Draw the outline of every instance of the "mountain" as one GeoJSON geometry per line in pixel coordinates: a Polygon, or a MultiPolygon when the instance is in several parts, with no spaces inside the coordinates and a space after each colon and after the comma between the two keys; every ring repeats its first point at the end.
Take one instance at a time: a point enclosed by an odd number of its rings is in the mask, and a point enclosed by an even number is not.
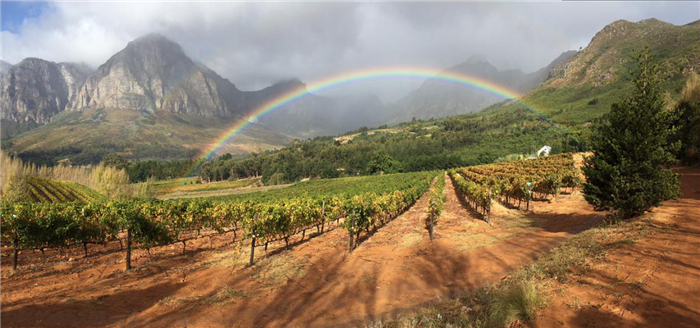
{"type": "Polygon", "coordinates": [[[5,75],[5,74],[13,65],[7,62],[0,60],[0,78],[5,75]]]}
{"type": "MultiPolygon", "coordinates": [[[[616,21],[606,26],[593,37],[588,46],[568,60],[557,64],[551,71],[546,81],[523,97],[523,101],[542,114],[575,131],[581,132],[584,136],[590,133],[590,126],[596,123],[599,118],[609,111],[611,104],[618,101],[632,90],[629,71],[637,69],[633,54],[649,46],[651,54],[655,56],[654,62],[661,66],[660,72],[663,76],[663,89],[668,91],[670,97],[677,96],[690,73],[700,71],[700,21],[678,26],[654,19],[647,19],[636,23],[623,20],[616,21]]],[[[494,106],[491,111],[518,105],[511,103],[494,106]]]]}
{"type": "Polygon", "coordinates": [[[243,105],[242,93],[230,82],[209,69],[196,64],[187,56],[179,45],[158,34],[150,34],[130,42],[124,49],[113,56],[88,79],[78,93],[71,105],[71,110],[81,111],[90,108],[109,108],[123,110],[155,112],[160,111],[182,114],[192,114],[208,117],[227,117],[240,115],[243,105]]]}
{"type": "MultiPolygon", "coordinates": [[[[409,121],[413,118],[420,119],[438,118],[478,111],[503,100],[502,97],[486,91],[449,83],[433,78],[427,80],[417,89],[395,103],[392,108],[393,116],[388,122],[392,124],[409,121]]],[[[550,70],[558,64],[572,57],[576,51],[569,51],[562,54],[554,61],[547,66],[531,73],[525,73],[515,69],[500,71],[483,58],[479,56],[472,56],[465,62],[447,69],[441,73],[473,76],[520,93],[525,93],[533,89],[540,83],[547,79],[550,70]]]]}
{"type": "MultiPolygon", "coordinates": [[[[375,126],[384,122],[376,116],[384,110],[384,106],[377,96],[369,94],[338,97],[325,97],[312,94],[307,94],[301,98],[290,103],[281,108],[266,115],[259,120],[259,124],[274,130],[301,138],[305,138],[326,135],[336,135],[365,126],[375,126]]],[[[251,104],[255,107],[264,105],[265,100],[275,99],[277,96],[296,91],[306,90],[306,85],[298,79],[285,80],[262,90],[248,93],[247,96],[251,104]]]]}
{"type": "Polygon", "coordinates": [[[87,77],[91,72],[90,68],[84,65],[71,63],[56,63],[36,58],[26,58],[16,65],[10,67],[3,76],[0,94],[0,101],[3,136],[9,136],[32,128],[37,125],[44,124],[57,114],[65,110],[67,105],[77,89],[82,85],[87,77]]]}
{"type": "MultiPolygon", "coordinates": [[[[57,64],[34,58],[26,59],[13,67],[3,79],[2,102],[2,114],[3,146],[25,158],[37,162],[52,163],[65,158],[79,164],[99,161],[104,154],[117,152],[134,159],[159,158],[166,159],[192,157],[211,147],[220,136],[237,124],[259,103],[265,102],[237,89],[234,84],[203,65],[196,63],[186,55],[179,45],[160,35],[150,34],[132,41],[121,51],[115,54],[94,72],[87,73],[84,66],[73,64],[57,64]]],[[[287,144],[292,138],[254,123],[229,143],[220,147],[221,152],[243,153],[260,152],[277,148],[287,144]]]]}
{"type": "MultiPolygon", "coordinates": [[[[3,145],[28,159],[53,162],[67,157],[77,164],[98,161],[104,153],[118,152],[132,158],[179,158],[196,156],[243,119],[269,102],[291,91],[304,90],[306,86],[299,80],[284,81],[258,91],[239,91],[235,85],[212,70],[188,57],[180,45],[158,34],[149,34],[132,41],[93,72],[80,65],[64,63],[58,64],[30,57],[11,68],[4,79],[2,118],[3,145]]],[[[354,109],[377,110],[384,106],[375,98],[339,99],[309,95],[267,115],[238,134],[234,140],[219,148],[220,152],[243,153],[268,151],[288,144],[292,137],[301,138],[340,133],[357,128],[367,120],[357,119],[365,114],[354,109]]]]}

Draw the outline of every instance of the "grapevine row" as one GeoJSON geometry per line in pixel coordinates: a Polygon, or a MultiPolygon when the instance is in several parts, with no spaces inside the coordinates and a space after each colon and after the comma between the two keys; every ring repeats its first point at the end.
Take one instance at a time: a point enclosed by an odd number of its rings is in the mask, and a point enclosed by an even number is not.
{"type": "Polygon", "coordinates": [[[252,239],[251,256],[255,246],[266,245],[271,241],[282,240],[288,241],[290,236],[301,233],[314,226],[322,230],[327,223],[334,220],[338,222],[341,217],[349,218],[344,226],[355,239],[361,232],[376,229],[409,207],[427,190],[434,173],[421,173],[401,176],[393,179],[394,189],[387,183],[385,192],[369,192],[352,195],[307,195],[261,201],[248,200],[237,202],[223,200],[211,201],[202,199],[167,201],[115,201],[88,203],[44,203],[2,202],[2,244],[12,244],[15,249],[15,268],[17,249],[41,249],[82,244],[87,255],[87,245],[121,239],[125,234],[127,245],[127,268],[130,268],[131,243],[137,243],[147,248],[182,241],[184,251],[185,241],[204,229],[223,233],[233,231],[234,243],[239,230],[252,239]]]}
{"type": "Polygon", "coordinates": [[[429,199],[427,211],[428,215],[425,222],[426,228],[429,232],[429,236],[432,241],[433,237],[434,227],[436,224],[436,220],[441,214],[444,202],[444,196],[445,178],[443,173],[438,176],[436,181],[430,189],[429,192],[429,199]]]}
{"type": "Polygon", "coordinates": [[[514,205],[517,199],[519,209],[524,201],[529,209],[529,201],[533,198],[533,194],[543,197],[552,196],[556,197],[560,192],[561,188],[573,188],[579,186],[581,181],[571,154],[561,154],[541,158],[462,168],[449,171],[450,175],[458,189],[466,199],[469,206],[486,217],[490,215],[491,201],[494,197],[507,204],[514,205]]]}

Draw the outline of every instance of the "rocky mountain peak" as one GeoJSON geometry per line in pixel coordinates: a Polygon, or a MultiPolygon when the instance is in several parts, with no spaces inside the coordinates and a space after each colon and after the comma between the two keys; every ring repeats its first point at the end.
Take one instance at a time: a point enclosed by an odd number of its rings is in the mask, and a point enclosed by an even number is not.
{"type": "Polygon", "coordinates": [[[185,53],[180,45],[159,34],[149,34],[128,43],[124,49],[113,56],[98,69],[97,73],[89,78],[71,106],[72,110],[81,110],[92,107],[111,109],[154,112],[158,111],[205,116],[231,116],[233,107],[240,106],[239,93],[235,86],[206,67],[195,64],[185,53]]]}
{"type": "Polygon", "coordinates": [[[86,78],[90,73],[90,69],[78,64],[66,63],[58,64],[38,58],[26,58],[16,65],[10,67],[2,78],[2,89],[0,95],[0,105],[2,105],[2,119],[14,122],[33,122],[37,124],[42,124],[48,122],[55,115],[64,110],[77,89],[83,84],[86,78]]]}

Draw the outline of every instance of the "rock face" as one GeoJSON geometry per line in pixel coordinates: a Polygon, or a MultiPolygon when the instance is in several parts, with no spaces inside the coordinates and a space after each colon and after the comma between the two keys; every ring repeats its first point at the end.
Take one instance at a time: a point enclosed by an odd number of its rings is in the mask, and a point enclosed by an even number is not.
{"type": "Polygon", "coordinates": [[[2,78],[2,89],[0,95],[0,105],[2,109],[2,119],[12,122],[32,122],[38,124],[43,124],[49,121],[52,117],[65,109],[75,91],[82,85],[90,71],[86,66],[77,64],[65,63],[58,64],[37,58],[27,58],[10,68],[2,78]]]}
{"type": "Polygon", "coordinates": [[[553,69],[545,85],[552,88],[571,87],[590,85],[594,87],[606,86],[622,79],[626,79],[629,70],[634,68],[633,52],[638,52],[648,45],[656,60],[660,60],[662,77],[666,80],[676,80],[692,71],[700,71],[700,48],[697,35],[700,20],[683,26],[677,26],[652,18],[636,22],[621,20],[616,21],[606,26],[591,39],[590,44],[569,60],[556,65],[553,69]]]}
{"type": "Polygon", "coordinates": [[[0,78],[6,74],[6,73],[13,65],[4,61],[0,60],[0,78]]]}
{"type": "MultiPolygon", "coordinates": [[[[503,100],[503,98],[492,93],[462,85],[446,83],[437,79],[428,79],[422,86],[397,102],[391,110],[395,113],[389,121],[390,124],[409,121],[413,118],[422,119],[437,118],[474,112],[503,100]]],[[[465,62],[445,70],[446,73],[450,73],[475,77],[509,89],[516,92],[525,93],[533,89],[546,80],[551,69],[558,64],[571,58],[576,52],[570,51],[562,54],[553,62],[537,71],[530,73],[524,73],[515,69],[500,71],[484,59],[478,56],[472,56],[465,62]]]]}
{"type": "Polygon", "coordinates": [[[89,108],[100,108],[151,112],[164,111],[172,113],[201,115],[205,117],[238,115],[245,104],[241,93],[233,84],[202,65],[197,65],[185,54],[179,45],[158,34],[150,34],[130,42],[124,49],[113,56],[94,73],[85,83],[71,104],[70,109],[80,111],[89,108]]]}

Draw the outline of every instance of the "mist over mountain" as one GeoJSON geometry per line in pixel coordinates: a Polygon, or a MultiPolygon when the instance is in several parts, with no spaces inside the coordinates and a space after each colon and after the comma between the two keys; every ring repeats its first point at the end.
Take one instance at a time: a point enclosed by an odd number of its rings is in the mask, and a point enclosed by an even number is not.
{"type": "MultiPolygon", "coordinates": [[[[258,123],[271,129],[302,138],[324,135],[336,135],[365,126],[375,126],[381,124],[385,107],[376,95],[362,94],[329,97],[310,94],[306,94],[302,97],[286,104],[261,118],[258,123]]],[[[260,91],[250,92],[250,99],[254,99],[252,103],[256,108],[263,105],[263,100],[275,99],[279,95],[283,95],[293,91],[306,90],[306,85],[298,79],[293,79],[275,84],[260,91]]]]}
{"type": "MultiPolygon", "coordinates": [[[[414,118],[419,119],[439,118],[473,112],[480,110],[503,100],[503,98],[491,92],[478,89],[474,87],[445,82],[438,79],[428,79],[417,89],[395,103],[390,110],[391,114],[388,123],[393,124],[410,120],[414,118]]],[[[517,69],[499,70],[481,56],[472,56],[467,61],[445,70],[443,74],[454,74],[475,77],[522,94],[529,92],[547,79],[551,69],[558,64],[566,61],[574,55],[577,51],[566,51],[548,65],[532,73],[524,73],[517,69]]]]}

